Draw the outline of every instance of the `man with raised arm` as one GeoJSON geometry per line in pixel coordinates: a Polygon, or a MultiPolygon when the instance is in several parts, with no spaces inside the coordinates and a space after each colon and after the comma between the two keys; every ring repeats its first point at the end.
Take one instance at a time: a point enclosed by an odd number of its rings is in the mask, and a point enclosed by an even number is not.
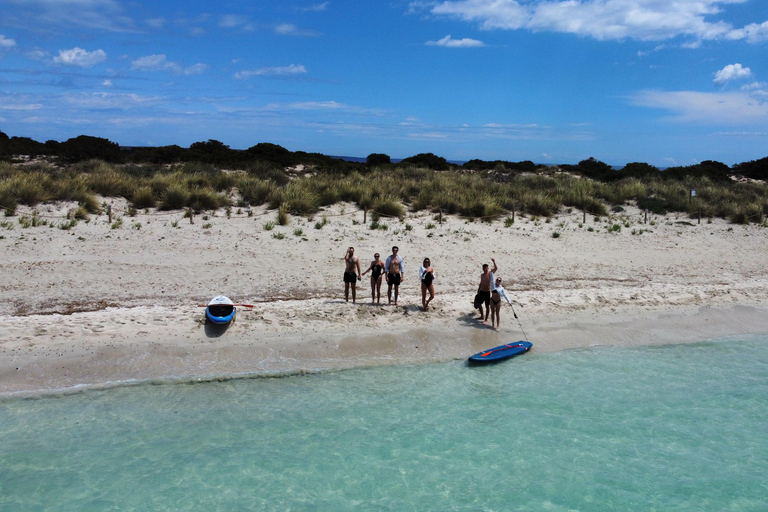
{"type": "Polygon", "coordinates": [[[483,272],[480,277],[479,293],[481,301],[479,309],[480,311],[480,316],[478,319],[483,320],[484,325],[486,323],[490,312],[490,308],[492,281],[493,275],[498,269],[494,258],[490,258],[493,263],[493,269],[489,270],[489,264],[483,264],[482,267],[483,272]],[[485,304],[486,309],[485,314],[483,314],[483,304],[485,304]]]}

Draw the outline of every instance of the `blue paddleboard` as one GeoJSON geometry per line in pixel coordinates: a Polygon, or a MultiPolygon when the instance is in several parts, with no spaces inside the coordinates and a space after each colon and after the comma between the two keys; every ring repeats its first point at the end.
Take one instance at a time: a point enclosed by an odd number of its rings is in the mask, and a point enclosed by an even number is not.
{"type": "Polygon", "coordinates": [[[482,351],[470,357],[469,356],[469,361],[475,363],[485,363],[503,360],[526,352],[531,349],[532,343],[525,341],[517,341],[482,351]]]}

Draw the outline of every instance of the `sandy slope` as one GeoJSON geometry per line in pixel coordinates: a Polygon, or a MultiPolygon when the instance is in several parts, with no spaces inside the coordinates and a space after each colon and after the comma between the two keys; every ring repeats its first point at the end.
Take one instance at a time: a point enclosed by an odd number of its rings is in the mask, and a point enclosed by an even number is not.
{"type": "MultiPolygon", "coordinates": [[[[653,216],[646,225],[639,211],[618,215],[612,222],[583,221],[581,213],[564,214],[551,221],[518,218],[511,227],[447,217],[441,226],[429,213],[410,215],[403,222],[387,220],[388,230],[370,230],[361,212],[351,205],[339,205],[325,212],[329,224],[315,230],[315,219],[292,218],[289,226],[265,230],[263,225],[275,219],[275,212],[233,210],[229,219],[223,210],[192,224],[179,213],[151,212],[123,218],[122,228],[112,229],[104,214],[67,231],[49,226],[22,228],[16,218],[4,218],[14,229],[0,229],[0,393],[36,392],[135,380],[208,377],[462,358],[486,347],[524,337],[508,306],[503,312],[500,334],[474,320],[471,302],[483,263],[495,256],[525,332],[538,352],[586,346],[667,343],[738,334],[768,332],[768,271],[764,262],[768,247],[768,228],[653,216]],[[358,305],[343,302],[342,259],[346,246],[355,245],[365,270],[375,250],[385,257],[396,243],[407,260],[400,307],[371,306],[368,277],[358,287],[358,305]],[[204,324],[202,304],[218,293],[257,307],[239,312],[236,322],[225,330],[204,324]],[[438,271],[437,296],[430,311],[422,312],[417,270],[426,255],[438,271]],[[606,227],[618,223],[622,231],[609,233],[606,227]]],[[[68,204],[39,207],[42,219],[58,225],[68,204]]],[[[126,205],[113,200],[116,213],[126,205]]]]}

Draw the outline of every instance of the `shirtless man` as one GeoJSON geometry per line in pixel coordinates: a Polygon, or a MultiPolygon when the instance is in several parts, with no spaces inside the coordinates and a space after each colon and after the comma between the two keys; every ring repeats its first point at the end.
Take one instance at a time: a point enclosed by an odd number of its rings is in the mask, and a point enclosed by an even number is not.
{"type": "Polygon", "coordinates": [[[354,255],[354,247],[349,247],[344,257],[345,265],[344,279],[345,287],[345,301],[348,302],[349,296],[349,291],[351,286],[352,292],[353,303],[356,302],[356,282],[361,279],[361,270],[358,256],[354,255]]]}
{"type": "Polygon", "coordinates": [[[483,272],[480,277],[479,293],[481,297],[481,303],[479,308],[480,314],[479,320],[483,320],[483,324],[486,323],[490,312],[491,290],[491,282],[492,276],[498,269],[495,259],[491,258],[493,265],[493,269],[489,270],[489,264],[483,264],[482,268],[483,272]],[[483,314],[483,304],[485,304],[486,309],[485,314],[483,314]]]}
{"type": "Polygon", "coordinates": [[[388,288],[388,303],[392,304],[392,290],[394,286],[394,302],[397,307],[398,303],[399,286],[404,279],[404,260],[399,254],[399,248],[395,245],[392,249],[392,254],[386,259],[385,266],[387,272],[386,277],[388,288]]]}

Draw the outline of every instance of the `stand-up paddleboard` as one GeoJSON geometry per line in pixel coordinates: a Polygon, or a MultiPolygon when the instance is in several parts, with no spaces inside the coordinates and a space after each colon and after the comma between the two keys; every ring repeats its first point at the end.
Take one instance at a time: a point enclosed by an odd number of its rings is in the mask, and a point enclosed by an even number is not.
{"type": "Polygon", "coordinates": [[[206,308],[206,317],[212,322],[216,324],[225,324],[230,322],[234,319],[236,311],[234,304],[227,296],[217,296],[212,299],[206,308]]]}
{"type": "Polygon", "coordinates": [[[469,362],[474,363],[486,363],[504,360],[526,352],[531,349],[532,343],[525,341],[519,341],[488,349],[469,357],[469,362]]]}

